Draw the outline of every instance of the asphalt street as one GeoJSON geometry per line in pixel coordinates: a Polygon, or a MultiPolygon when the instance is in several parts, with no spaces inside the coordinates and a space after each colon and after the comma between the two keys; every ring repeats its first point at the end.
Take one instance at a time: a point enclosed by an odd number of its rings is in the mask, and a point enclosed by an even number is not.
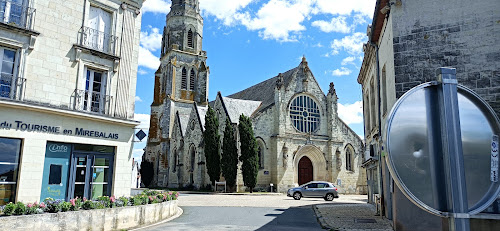
{"type": "Polygon", "coordinates": [[[190,206],[181,208],[185,211],[180,217],[167,223],[147,228],[146,230],[154,231],[167,230],[179,231],[184,230],[322,230],[313,211],[311,206],[293,207],[287,209],[281,208],[253,207],[195,207],[190,206]]]}

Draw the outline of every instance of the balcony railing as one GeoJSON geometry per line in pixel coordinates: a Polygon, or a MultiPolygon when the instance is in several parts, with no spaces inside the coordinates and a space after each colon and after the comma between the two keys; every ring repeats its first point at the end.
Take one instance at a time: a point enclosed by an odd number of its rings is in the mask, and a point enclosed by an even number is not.
{"type": "Polygon", "coordinates": [[[74,106],[74,110],[94,113],[111,116],[113,116],[111,113],[111,108],[113,97],[108,95],[103,94],[98,92],[90,92],[86,90],[80,90],[76,89],[74,95],[75,99],[74,106]]]}
{"type": "Polygon", "coordinates": [[[87,27],[82,26],[80,30],[78,38],[79,39],[78,44],[84,47],[102,52],[111,55],[116,56],[116,44],[118,40],[118,37],[87,27]]]}
{"type": "Polygon", "coordinates": [[[16,27],[29,30],[33,30],[34,21],[36,9],[27,6],[28,1],[24,0],[0,0],[0,23],[11,25],[16,27]]]}
{"type": "Polygon", "coordinates": [[[26,79],[18,77],[15,77],[11,74],[0,73],[0,99],[3,98],[7,98],[17,100],[21,100],[25,86],[26,79]]]}

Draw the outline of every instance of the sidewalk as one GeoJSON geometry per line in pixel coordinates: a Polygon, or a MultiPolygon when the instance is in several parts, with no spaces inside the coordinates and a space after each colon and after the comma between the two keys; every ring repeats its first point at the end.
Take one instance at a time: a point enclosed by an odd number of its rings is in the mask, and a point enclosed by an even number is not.
{"type": "Polygon", "coordinates": [[[334,204],[314,205],[314,210],[322,227],[329,230],[344,230],[355,231],[359,230],[382,231],[393,231],[392,227],[389,221],[383,219],[379,216],[375,216],[376,211],[373,205],[366,203],[332,203],[334,204]]]}

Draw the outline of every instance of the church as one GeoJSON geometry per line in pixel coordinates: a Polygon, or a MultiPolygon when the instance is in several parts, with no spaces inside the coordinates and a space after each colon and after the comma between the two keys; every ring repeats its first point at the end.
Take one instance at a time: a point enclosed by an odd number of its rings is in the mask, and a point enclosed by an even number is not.
{"type": "MultiPolygon", "coordinates": [[[[233,126],[238,137],[237,126],[240,114],[251,117],[255,136],[258,142],[259,168],[256,190],[269,190],[271,183],[278,192],[285,192],[288,188],[303,184],[313,180],[333,182],[341,193],[366,193],[367,187],[365,170],[360,166],[363,161],[364,144],[359,136],[338,117],[337,108],[337,95],[332,82],[326,95],[320,87],[308,65],[306,57],[295,67],[239,92],[224,97],[219,91],[214,101],[208,102],[208,89],[210,68],[206,65],[207,53],[202,50],[203,22],[200,12],[198,0],[173,0],[170,12],[167,16],[162,39],[161,65],[155,75],[154,99],[151,108],[150,127],[148,141],[143,159],[153,162],[155,171],[153,184],[160,187],[180,188],[184,187],[201,188],[211,184],[206,167],[203,136],[205,116],[209,106],[214,109],[219,121],[219,133],[222,139],[225,126],[233,126]]],[[[237,191],[245,191],[240,167],[237,178],[237,191]]]]}

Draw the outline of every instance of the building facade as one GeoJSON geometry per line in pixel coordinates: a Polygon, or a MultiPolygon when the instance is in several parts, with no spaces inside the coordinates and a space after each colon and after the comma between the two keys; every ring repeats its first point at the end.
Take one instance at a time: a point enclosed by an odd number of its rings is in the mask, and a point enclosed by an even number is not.
{"type": "MultiPolygon", "coordinates": [[[[362,167],[364,146],[362,141],[337,115],[337,97],[333,82],[326,96],[319,86],[305,59],[296,67],[237,93],[225,97],[219,92],[216,99],[209,103],[207,99],[209,69],[206,65],[206,53],[201,49],[202,39],[203,21],[199,13],[198,1],[182,1],[172,1],[171,11],[167,16],[166,26],[163,34],[161,65],[156,74],[154,101],[152,105],[149,138],[144,158],[155,163],[155,175],[154,184],[165,187],[190,187],[199,188],[211,184],[206,170],[203,139],[205,116],[209,106],[215,110],[220,124],[219,131],[222,144],[223,132],[226,126],[233,126],[238,137],[237,126],[241,113],[252,119],[254,130],[259,146],[260,169],[258,174],[256,190],[269,190],[270,184],[282,192],[293,186],[315,180],[322,180],[334,182],[341,193],[366,193],[366,177],[362,167]]],[[[240,169],[237,178],[237,191],[245,190],[240,169]]]]}
{"type": "Polygon", "coordinates": [[[0,88],[0,205],[15,201],[36,202],[48,197],[65,200],[76,197],[95,198],[102,195],[130,195],[132,159],[131,155],[134,127],[139,123],[133,120],[141,18],[140,11],[143,0],[53,0],[49,1],[33,0],[0,0],[0,49],[2,61],[0,88]]]}
{"type": "MultiPolygon", "coordinates": [[[[393,225],[396,230],[425,230],[441,230],[447,226],[447,220],[427,213],[409,201],[395,184],[387,168],[385,144],[387,119],[394,104],[403,94],[419,84],[436,80],[436,70],[440,67],[456,67],[458,83],[471,89],[478,94],[500,115],[500,56],[500,44],[493,42],[500,33],[498,18],[500,11],[498,1],[490,0],[472,3],[465,1],[419,1],[377,0],[373,21],[368,30],[369,41],[364,46],[364,59],[357,81],[362,85],[363,95],[366,155],[363,165],[366,169],[370,203],[379,204],[379,212],[387,218],[393,221],[393,225]]],[[[485,216],[480,214],[471,219],[471,230],[487,230],[497,224],[498,215],[485,216]]],[[[499,213],[500,199],[484,213],[499,213]]]]}

